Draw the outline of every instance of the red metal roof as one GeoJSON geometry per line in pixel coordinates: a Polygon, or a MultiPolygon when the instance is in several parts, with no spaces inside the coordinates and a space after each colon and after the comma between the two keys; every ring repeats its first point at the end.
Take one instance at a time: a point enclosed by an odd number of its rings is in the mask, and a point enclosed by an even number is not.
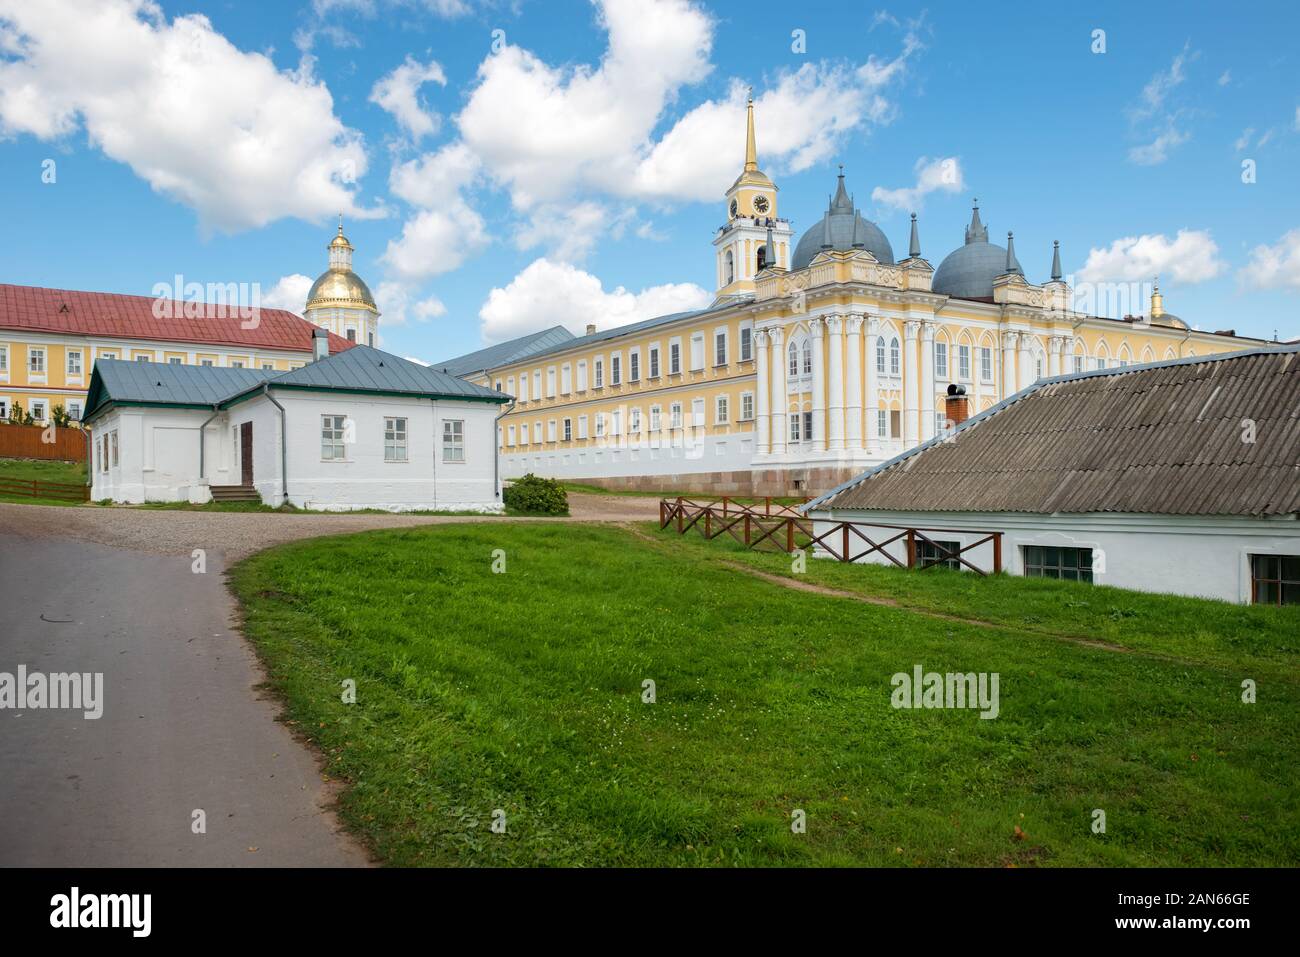
{"type": "MultiPolygon", "coordinates": [[[[148,297],[0,284],[0,329],[172,342],[311,352],[314,324],[287,310],[265,308],[247,311],[235,306],[190,302],[169,302],[148,297]]],[[[356,344],[330,332],[331,354],[356,344]]]]}

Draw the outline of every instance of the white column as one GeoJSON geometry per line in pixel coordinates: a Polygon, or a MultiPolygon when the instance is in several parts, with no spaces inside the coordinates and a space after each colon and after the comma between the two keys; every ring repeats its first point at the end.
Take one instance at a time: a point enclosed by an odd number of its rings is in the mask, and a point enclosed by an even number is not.
{"type": "Polygon", "coordinates": [[[878,425],[878,382],[877,351],[879,339],[880,319],[871,316],[866,322],[867,330],[865,347],[866,383],[865,405],[866,411],[866,447],[869,453],[878,451],[881,446],[878,425]]]}
{"type": "Polygon", "coordinates": [[[847,338],[846,395],[846,444],[851,451],[857,452],[863,449],[862,420],[863,416],[861,330],[863,319],[862,315],[850,314],[845,317],[847,338]]]}
{"type": "Polygon", "coordinates": [[[845,402],[844,391],[843,328],[844,324],[842,316],[836,315],[827,318],[826,322],[830,340],[829,357],[830,370],[829,375],[829,448],[833,451],[842,451],[844,447],[844,408],[845,402]]]}
{"type": "Polygon", "coordinates": [[[769,416],[770,378],[768,346],[768,335],[766,331],[758,330],[753,333],[753,347],[756,351],[755,411],[756,449],[758,454],[767,455],[770,451],[770,425],[769,416]]]}
{"type": "Polygon", "coordinates": [[[904,401],[904,430],[905,448],[911,448],[919,442],[918,412],[919,371],[917,365],[917,345],[921,323],[916,320],[907,320],[904,325],[905,338],[904,345],[904,377],[903,381],[904,401]]]}
{"type": "Polygon", "coordinates": [[[1022,390],[1030,385],[1033,379],[1034,371],[1034,361],[1031,346],[1032,340],[1030,334],[1021,333],[1019,337],[1019,351],[1018,364],[1017,391],[1022,390]]]}
{"type": "Polygon", "coordinates": [[[783,330],[779,327],[768,330],[772,345],[772,366],[771,451],[773,455],[785,455],[788,436],[787,417],[788,400],[786,384],[786,375],[787,369],[785,351],[783,345],[783,330]]]}
{"type": "Polygon", "coordinates": [[[1015,387],[1015,355],[1018,339],[1018,334],[1014,332],[1002,332],[1002,366],[1001,385],[999,398],[1005,399],[1017,391],[1015,387]]]}
{"type": "MultiPolygon", "coordinates": [[[[826,433],[825,364],[823,340],[823,330],[827,322],[820,318],[812,318],[808,324],[812,347],[812,386],[813,438],[811,445],[812,451],[821,452],[826,450],[826,433]]],[[[804,442],[809,441],[805,435],[804,442]]]]}
{"type": "Polygon", "coordinates": [[[920,439],[923,441],[935,437],[935,411],[934,407],[935,391],[934,368],[934,322],[923,322],[921,329],[920,426],[920,439]]]}
{"type": "Polygon", "coordinates": [[[1049,377],[1055,377],[1062,374],[1061,360],[1064,343],[1064,338],[1057,336],[1052,336],[1049,341],[1049,377]]]}

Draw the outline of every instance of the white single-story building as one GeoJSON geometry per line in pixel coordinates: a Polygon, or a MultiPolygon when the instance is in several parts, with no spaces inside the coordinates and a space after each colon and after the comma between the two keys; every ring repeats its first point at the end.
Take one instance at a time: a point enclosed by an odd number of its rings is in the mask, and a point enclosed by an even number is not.
{"type": "Polygon", "coordinates": [[[111,360],[96,362],[83,421],[92,434],[92,499],[130,503],[238,499],[324,510],[441,510],[502,511],[495,424],[510,397],[361,344],[329,356],[325,330],[315,331],[316,361],[287,372],[111,360]]]}
{"type": "MultiPolygon", "coordinates": [[[[903,529],[922,530],[909,564],[962,566],[953,553],[996,532],[1001,569],[1010,574],[1075,580],[1243,603],[1299,604],[1300,593],[1300,345],[1287,346],[1081,373],[1043,380],[967,420],[962,395],[950,396],[948,417],[957,427],[856,477],[804,506],[820,535],[829,522],[859,521],[873,542],[882,542],[903,529]]],[[[994,539],[960,554],[982,571],[994,568],[994,539]]],[[[889,559],[852,535],[850,559],[889,564],[889,559]]],[[[906,564],[906,536],[886,547],[893,560],[906,564]]]]}

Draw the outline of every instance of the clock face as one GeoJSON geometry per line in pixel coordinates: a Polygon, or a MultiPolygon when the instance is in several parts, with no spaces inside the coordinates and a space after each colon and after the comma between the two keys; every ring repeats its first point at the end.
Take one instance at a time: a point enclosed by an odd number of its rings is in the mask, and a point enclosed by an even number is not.
{"type": "Polygon", "coordinates": [[[737,201],[733,199],[730,204],[730,213],[733,218],[737,216],[738,212],[738,205],[737,201]]]}
{"type": "Polygon", "coordinates": [[[754,201],[754,207],[757,212],[764,215],[769,209],[769,200],[764,196],[759,195],[754,201]]]}

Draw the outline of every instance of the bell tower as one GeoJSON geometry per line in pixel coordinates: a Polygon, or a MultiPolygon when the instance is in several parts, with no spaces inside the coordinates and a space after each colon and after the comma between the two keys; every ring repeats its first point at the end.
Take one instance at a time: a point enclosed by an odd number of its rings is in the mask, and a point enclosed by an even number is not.
{"type": "Polygon", "coordinates": [[[755,277],[763,270],[771,268],[789,269],[791,229],[789,222],[778,217],[777,188],[758,165],[757,158],[753,95],[748,100],[744,167],[725,195],[725,225],[720,228],[712,242],[715,248],[717,301],[753,295],[755,277]]]}

